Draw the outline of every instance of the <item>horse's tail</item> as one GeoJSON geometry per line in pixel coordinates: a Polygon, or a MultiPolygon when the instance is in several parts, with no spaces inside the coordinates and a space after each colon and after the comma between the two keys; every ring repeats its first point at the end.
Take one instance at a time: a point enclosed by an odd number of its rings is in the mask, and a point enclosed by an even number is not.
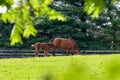
{"type": "Polygon", "coordinates": [[[48,42],[50,43],[55,39],[53,38],[48,42]]]}
{"type": "Polygon", "coordinates": [[[33,44],[30,46],[34,47],[36,45],[33,44]]]}
{"type": "Polygon", "coordinates": [[[80,49],[78,45],[75,40],[71,38],[75,43],[75,46],[77,54],[80,54],[80,49]]]}
{"type": "Polygon", "coordinates": [[[77,52],[76,50],[77,54],[80,54],[80,49],[78,45],[76,43],[76,47],[75,45],[77,52]]]}

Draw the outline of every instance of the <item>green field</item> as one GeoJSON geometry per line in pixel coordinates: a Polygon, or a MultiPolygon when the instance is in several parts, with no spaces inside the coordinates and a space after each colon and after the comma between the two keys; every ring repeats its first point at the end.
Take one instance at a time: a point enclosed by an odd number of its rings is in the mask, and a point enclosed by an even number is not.
{"type": "Polygon", "coordinates": [[[4,59],[0,59],[0,80],[120,80],[120,54],[116,54],[112,55],[89,55],[71,56],[63,56],[49,57],[31,58],[14,58],[4,59]]]}

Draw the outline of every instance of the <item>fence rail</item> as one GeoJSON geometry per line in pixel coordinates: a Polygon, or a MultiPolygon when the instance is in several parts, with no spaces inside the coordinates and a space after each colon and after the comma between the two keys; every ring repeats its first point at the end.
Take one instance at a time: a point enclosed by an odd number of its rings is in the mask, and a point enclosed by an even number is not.
{"type": "MultiPolygon", "coordinates": [[[[0,58],[9,58],[13,57],[17,58],[26,57],[32,57],[36,54],[34,54],[34,50],[0,50],[0,58]]],[[[81,54],[84,54],[82,55],[87,54],[108,54],[115,53],[113,54],[117,53],[120,53],[120,50],[81,50],[81,54]]],[[[60,56],[65,55],[66,51],[64,50],[57,50],[56,53],[57,56],[60,56]]],[[[39,56],[44,56],[44,52],[43,51],[39,51],[39,56]]],[[[53,51],[51,49],[49,52],[50,57],[51,56],[53,51]]],[[[75,50],[72,52],[75,53],[75,50]]]]}

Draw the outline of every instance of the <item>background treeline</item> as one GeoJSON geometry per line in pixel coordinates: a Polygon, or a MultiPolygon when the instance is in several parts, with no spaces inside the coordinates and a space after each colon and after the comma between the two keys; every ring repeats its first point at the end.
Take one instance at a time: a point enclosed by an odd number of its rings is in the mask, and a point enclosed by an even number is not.
{"type": "Polygon", "coordinates": [[[35,18],[37,19],[32,22],[34,22],[34,26],[37,28],[38,32],[36,37],[32,37],[32,36],[28,39],[24,39],[23,37],[24,42],[23,45],[19,44],[17,44],[14,46],[10,46],[10,42],[9,38],[13,24],[9,23],[3,23],[0,19],[0,49],[9,49],[13,48],[24,49],[31,49],[30,45],[38,41],[41,42],[49,42],[49,40],[55,37],[62,37],[66,38],[70,37],[74,38],[82,50],[114,50],[112,49],[116,50],[120,49],[120,11],[120,7],[116,5],[120,4],[116,2],[115,4],[111,3],[109,0],[105,0],[108,7],[108,10],[103,10],[103,11],[98,19],[92,19],[91,16],[86,14],[83,9],[84,5],[83,7],[84,1],[82,0],[55,0],[53,4],[50,7],[54,8],[55,10],[60,12],[66,16],[67,20],[68,21],[63,22],[56,20],[52,21],[51,22],[45,14],[44,18],[35,18]]]}

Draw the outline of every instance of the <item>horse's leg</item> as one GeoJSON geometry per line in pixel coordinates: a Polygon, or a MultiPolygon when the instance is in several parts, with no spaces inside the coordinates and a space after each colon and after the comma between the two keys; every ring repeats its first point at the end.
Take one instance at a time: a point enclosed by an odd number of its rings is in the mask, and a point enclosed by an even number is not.
{"type": "Polygon", "coordinates": [[[70,51],[68,48],[66,54],[68,56],[70,51]]]}
{"type": "Polygon", "coordinates": [[[76,50],[76,54],[79,55],[80,54],[80,50],[76,50]]]}
{"type": "Polygon", "coordinates": [[[44,50],[44,53],[47,58],[48,56],[48,50],[44,50]]]}
{"type": "Polygon", "coordinates": [[[74,55],[74,49],[71,49],[71,54],[74,55]]]}
{"type": "Polygon", "coordinates": [[[55,55],[56,49],[54,49],[53,54],[54,57],[55,55]]]}
{"type": "Polygon", "coordinates": [[[55,56],[56,48],[54,48],[53,52],[53,56],[55,56]]]}
{"type": "Polygon", "coordinates": [[[72,51],[71,49],[71,54],[74,55],[73,49],[72,51]]]}
{"type": "Polygon", "coordinates": [[[38,56],[39,50],[35,50],[35,57],[40,57],[38,56]]]}

